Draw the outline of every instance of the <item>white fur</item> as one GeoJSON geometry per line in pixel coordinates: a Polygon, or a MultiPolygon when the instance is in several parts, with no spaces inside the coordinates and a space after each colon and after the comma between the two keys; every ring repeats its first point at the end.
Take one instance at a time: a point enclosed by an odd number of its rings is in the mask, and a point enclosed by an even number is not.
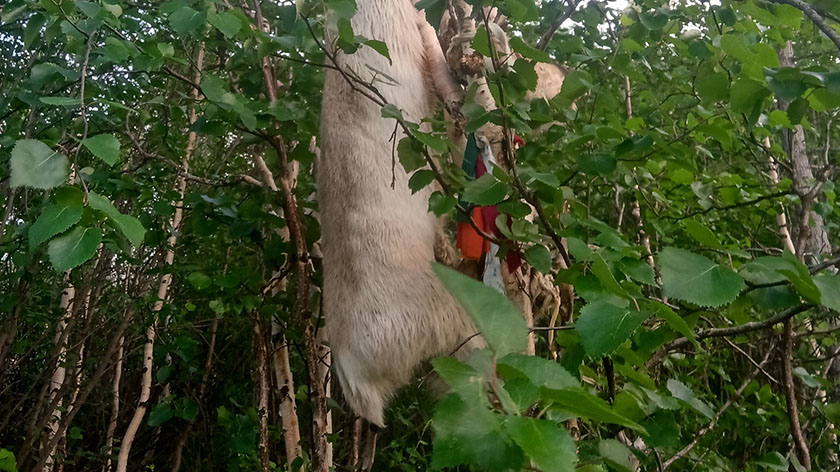
{"type": "MultiPolygon", "coordinates": [[[[395,120],[381,118],[379,105],[355,91],[335,70],[326,70],[321,127],[322,154],[317,176],[324,259],[324,306],[327,336],[334,358],[333,367],[352,410],[376,425],[384,426],[383,409],[396,390],[408,382],[418,365],[433,356],[450,353],[476,331],[462,310],[432,272],[436,221],[428,211],[429,188],[412,195],[407,185],[408,178],[398,161],[392,170],[392,142],[395,120]],[[396,176],[396,187],[391,189],[392,171],[396,176]]],[[[409,0],[357,0],[358,11],[352,21],[355,34],[387,42],[393,64],[370,48],[363,47],[354,54],[339,56],[339,65],[370,81],[378,70],[395,80],[397,84],[374,83],[388,102],[403,110],[406,119],[418,121],[433,114],[436,101],[416,10],[409,0]]]]}

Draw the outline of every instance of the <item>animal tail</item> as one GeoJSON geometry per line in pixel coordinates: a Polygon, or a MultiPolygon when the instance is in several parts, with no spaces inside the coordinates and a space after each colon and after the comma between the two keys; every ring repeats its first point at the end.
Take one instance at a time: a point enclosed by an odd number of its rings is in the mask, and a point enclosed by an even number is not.
{"type": "Polygon", "coordinates": [[[353,366],[353,362],[345,363],[340,362],[341,356],[334,356],[333,371],[337,374],[344,397],[353,411],[374,425],[384,428],[384,410],[387,403],[393,395],[393,389],[388,383],[372,381],[359,373],[353,366]]]}

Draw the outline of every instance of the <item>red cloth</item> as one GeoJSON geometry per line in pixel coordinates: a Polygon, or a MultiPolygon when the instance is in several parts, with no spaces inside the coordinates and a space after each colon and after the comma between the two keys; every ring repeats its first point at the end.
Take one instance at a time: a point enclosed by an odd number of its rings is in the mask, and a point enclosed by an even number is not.
{"type": "MultiPolygon", "coordinates": [[[[470,260],[479,260],[483,255],[489,251],[489,241],[485,240],[475,229],[469,222],[458,222],[456,246],[460,250],[462,258],[470,260]]],[[[471,217],[476,226],[484,232],[487,230],[484,218],[480,206],[473,209],[471,217]]]]}
{"type": "MultiPolygon", "coordinates": [[[[489,251],[489,241],[485,240],[467,221],[458,223],[456,247],[460,249],[462,258],[467,259],[478,260],[489,251]]],[[[491,234],[499,238],[505,238],[495,223],[500,213],[495,205],[491,206],[475,207],[472,212],[473,221],[483,232],[491,234]]],[[[521,258],[519,254],[513,251],[509,251],[505,259],[507,263],[509,272],[514,273],[521,265],[521,258]]],[[[488,172],[482,156],[479,156],[476,165],[476,178],[480,178],[488,172]]],[[[522,138],[516,135],[513,141],[520,146],[524,145],[522,138]]],[[[513,222],[509,215],[507,219],[508,229],[513,222]]]]}

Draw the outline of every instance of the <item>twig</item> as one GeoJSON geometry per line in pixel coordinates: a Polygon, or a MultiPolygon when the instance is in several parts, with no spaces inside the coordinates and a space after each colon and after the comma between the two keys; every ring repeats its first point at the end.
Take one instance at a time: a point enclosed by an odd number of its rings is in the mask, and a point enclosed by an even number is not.
{"type": "Polygon", "coordinates": [[[754,366],[769,380],[775,384],[780,385],[780,382],[776,379],[763,368],[762,364],[757,363],[750,355],[739,346],[728,339],[724,337],[724,341],[741,354],[754,366]]]}
{"type": "Polygon", "coordinates": [[[550,27],[541,37],[538,42],[537,47],[540,50],[545,50],[550,40],[558,29],[575,11],[579,0],[567,0],[567,6],[566,10],[558,14],[554,19],[550,27]]]}
{"type": "Polygon", "coordinates": [[[87,109],[85,99],[86,78],[89,65],[90,53],[97,33],[95,30],[89,37],[83,65],[82,64],[80,83],[80,103],[81,101],[80,113],[84,124],[82,137],[74,152],[73,162],[74,174],[78,176],[85,195],[86,200],[89,192],[87,185],[84,179],[79,173],[77,161],[79,152],[82,146],[81,141],[84,141],[87,137],[89,129],[89,121],[87,115],[87,109]]]}
{"type": "Polygon", "coordinates": [[[761,363],[757,364],[755,369],[747,377],[735,393],[721,408],[717,413],[714,420],[707,426],[703,428],[695,434],[693,440],[681,450],[668,459],[660,466],[660,470],[665,470],[676,461],[686,456],[699,442],[708,432],[715,428],[723,414],[730,408],[733,403],[739,399],[743,392],[760,370],[763,371],[763,365],[767,363],[775,346],[771,345],[761,363]]]}
{"type": "Polygon", "coordinates": [[[714,211],[725,211],[729,210],[753,205],[762,201],[793,195],[797,195],[795,193],[787,191],[782,191],[757,197],[753,199],[729,205],[719,207],[713,206],[706,209],[687,213],[678,217],[664,217],[675,221],[679,221],[699,215],[704,215],[714,211]]]}
{"type": "MultiPolygon", "coordinates": [[[[701,331],[695,337],[698,341],[704,339],[718,337],[733,336],[772,327],[779,323],[789,319],[813,307],[810,303],[801,305],[788,309],[772,317],[762,321],[751,322],[727,328],[712,328],[701,331]]],[[[689,344],[690,340],[684,337],[680,337],[669,343],[664,346],[658,351],[645,363],[648,369],[657,364],[673,349],[689,344]]]]}
{"type": "Polygon", "coordinates": [[[786,396],[786,402],[790,431],[793,442],[793,448],[799,461],[807,471],[811,469],[811,460],[809,448],[803,433],[799,417],[797,398],[792,370],[792,360],[793,332],[791,319],[786,319],[784,325],[784,330],[782,335],[783,343],[783,348],[782,363],[786,396]]]}

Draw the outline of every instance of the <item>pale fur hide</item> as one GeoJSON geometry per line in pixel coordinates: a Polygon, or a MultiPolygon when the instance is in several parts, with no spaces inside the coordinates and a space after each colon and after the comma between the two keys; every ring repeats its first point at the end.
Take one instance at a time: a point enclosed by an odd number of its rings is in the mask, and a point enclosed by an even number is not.
{"type": "MultiPolygon", "coordinates": [[[[380,106],[355,91],[337,71],[327,69],[324,89],[321,128],[322,154],[317,176],[323,244],[325,329],[333,357],[333,367],[351,409],[376,425],[384,426],[383,410],[397,389],[407,383],[420,363],[434,356],[449,354],[476,332],[474,327],[431,270],[437,222],[428,211],[429,187],[413,195],[407,186],[408,177],[398,162],[392,167],[394,120],[381,118],[380,106]],[[391,187],[393,171],[397,183],[391,187]]],[[[355,34],[387,42],[392,62],[366,46],[351,55],[339,55],[339,66],[369,80],[380,70],[397,83],[374,83],[387,101],[402,109],[407,120],[418,121],[435,113],[436,99],[428,64],[441,54],[438,44],[431,58],[425,43],[417,11],[409,0],[357,0],[357,12],[352,22],[355,34]]]]}

